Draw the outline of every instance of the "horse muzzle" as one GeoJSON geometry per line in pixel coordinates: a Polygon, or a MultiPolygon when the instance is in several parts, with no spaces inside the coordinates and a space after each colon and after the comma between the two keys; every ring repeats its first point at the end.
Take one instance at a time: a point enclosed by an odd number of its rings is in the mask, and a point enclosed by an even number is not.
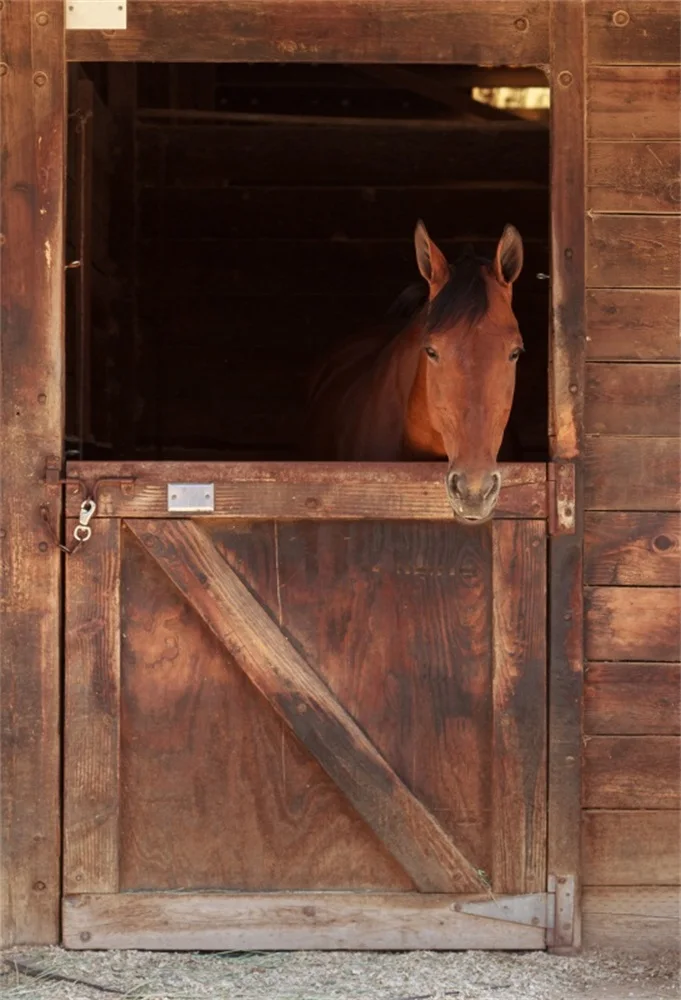
{"type": "Polygon", "coordinates": [[[469,525],[485,523],[491,518],[498,501],[501,485],[501,475],[497,470],[474,476],[468,475],[464,472],[455,468],[449,470],[445,480],[447,495],[455,517],[460,521],[469,525]]]}

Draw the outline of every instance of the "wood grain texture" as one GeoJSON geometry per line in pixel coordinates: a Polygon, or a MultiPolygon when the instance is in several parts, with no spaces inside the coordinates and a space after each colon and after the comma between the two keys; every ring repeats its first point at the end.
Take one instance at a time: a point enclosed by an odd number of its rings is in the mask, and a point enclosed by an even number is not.
{"type": "MultiPolygon", "coordinates": [[[[583,487],[582,471],[585,328],[584,215],[585,151],[585,4],[568,4],[555,0],[549,5],[552,123],[552,154],[551,177],[552,199],[552,328],[549,344],[549,452],[554,462],[565,460],[575,462],[577,511],[581,510],[583,487]]],[[[574,877],[577,896],[573,909],[551,934],[551,949],[569,953],[580,947],[581,929],[579,905],[580,837],[578,820],[581,790],[581,711],[583,668],[582,526],[577,520],[574,534],[551,537],[549,544],[548,623],[549,657],[548,702],[548,788],[547,865],[550,875],[574,877]]]]}
{"type": "Polygon", "coordinates": [[[679,142],[619,142],[591,141],[588,146],[587,209],[595,212],[678,213],[681,209],[680,155],[681,147],[679,142]]]}
{"type": "Polygon", "coordinates": [[[592,361],[604,360],[675,361],[681,360],[681,297],[677,290],[640,289],[597,289],[588,291],[586,303],[587,313],[587,360],[592,361]]]}
{"type": "MultiPolygon", "coordinates": [[[[98,516],[131,518],[168,517],[168,483],[215,483],[215,516],[261,520],[266,519],[404,519],[421,518],[453,522],[451,510],[444,488],[445,463],[229,463],[225,462],[75,463],[68,463],[68,474],[91,482],[103,476],[131,476],[137,481],[126,493],[116,486],[102,488],[99,492],[98,516]]],[[[496,513],[500,516],[540,518],[546,516],[546,466],[539,463],[501,465],[502,487],[496,513]]],[[[67,509],[75,515],[78,509],[80,494],[67,489],[67,509]]]]}
{"type": "MultiPolygon", "coordinates": [[[[89,542],[72,555],[66,566],[65,637],[64,829],[63,885],[66,892],[117,892],[119,884],[119,732],[120,710],[120,521],[110,520],[98,525],[89,542]]],[[[69,538],[77,521],[67,520],[69,538]]]]}
{"type": "Polygon", "coordinates": [[[493,691],[493,887],[495,892],[526,893],[543,891],[546,881],[546,628],[546,528],[542,522],[523,521],[516,524],[495,524],[493,531],[493,630],[494,658],[493,691]]]}
{"type": "Polygon", "coordinates": [[[354,126],[284,124],[271,127],[231,124],[227,127],[207,123],[200,126],[201,143],[196,143],[197,126],[187,124],[139,127],[140,184],[147,188],[157,185],[162,175],[167,188],[220,189],[228,176],[230,185],[255,187],[275,185],[301,189],[318,185],[322,176],[326,184],[376,186],[386,184],[443,188],[462,182],[529,182],[546,185],[549,167],[549,139],[547,130],[526,123],[512,129],[491,123],[481,126],[458,122],[443,126],[429,124],[427,131],[391,124],[377,128],[375,124],[354,126]]]}
{"type": "Polygon", "coordinates": [[[398,893],[332,894],[313,893],[281,894],[189,894],[133,893],[114,896],[99,895],[66,897],[63,904],[64,942],[68,948],[128,948],[164,950],[352,950],[543,949],[544,929],[458,913],[453,906],[463,897],[398,893]],[[90,935],[84,944],[81,934],[90,935]]]}
{"type": "Polygon", "coordinates": [[[165,62],[387,62],[528,65],[548,62],[548,10],[538,0],[486,0],[486,4],[473,8],[464,0],[363,0],[341,9],[334,0],[263,0],[255,7],[246,0],[225,4],[219,0],[173,0],[159,5],[155,0],[134,0],[129,5],[127,30],[105,35],[100,32],[73,31],[68,37],[68,59],[79,62],[151,60],[165,62]]]}
{"type": "Polygon", "coordinates": [[[587,97],[587,130],[590,138],[627,140],[656,139],[669,139],[678,140],[681,129],[679,119],[681,70],[678,65],[673,67],[657,66],[624,66],[620,67],[592,66],[589,71],[587,97]]]}
{"type": "Polygon", "coordinates": [[[224,560],[217,553],[207,536],[191,522],[129,522],[128,526],[187,600],[240,664],[254,684],[317,759],[421,890],[441,891],[444,886],[479,890],[484,888],[478,875],[427,809],[408,790],[359,727],[338,702],[224,560]]]}
{"type": "Polygon", "coordinates": [[[679,781],[681,777],[680,760],[681,740],[675,736],[636,736],[595,736],[587,738],[584,756],[584,773],[583,804],[585,808],[610,809],[661,809],[678,810],[680,803],[679,781]]]}
{"type": "Polygon", "coordinates": [[[587,508],[599,510],[662,511],[676,511],[681,509],[681,451],[678,437],[668,438],[641,438],[622,436],[588,437],[585,449],[585,504],[587,508]]]}
{"type": "Polygon", "coordinates": [[[585,517],[585,582],[592,585],[629,586],[654,585],[681,586],[681,517],[673,513],[638,512],[616,513],[588,512],[585,517]]]}
{"type": "Polygon", "coordinates": [[[599,65],[620,64],[629,66],[637,64],[678,64],[681,46],[679,12],[676,0],[629,0],[622,8],[610,0],[587,0],[588,59],[590,63],[599,65]],[[619,10],[624,10],[629,19],[624,23],[613,15],[619,10]]]}
{"type": "Polygon", "coordinates": [[[586,887],[583,896],[584,945],[593,948],[612,948],[632,954],[652,954],[678,950],[678,930],[680,914],[680,895],[678,887],[627,886],[623,887],[586,887]]]}
{"type": "Polygon", "coordinates": [[[678,735],[681,731],[680,703],[681,689],[680,667],[678,663],[590,663],[587,668],[585,686],[585,732],[594,735],[678,735]]]}
{"type": "Polygon", "coordinates": [[[623,288],[639,287],[676,288],[681,284],[681,218],[674,216],[599,215],[589,219],[587,229],[587,284],[591,287],[623,288]]]}
{"type": "Polygon", "coordinates": [[[676,662],[679,658],[681,634],[681,590],[677,588],[633,587],[592,587],[585,590],[586,612],[586,655],[589,660],[617,660],[676,662]]]}
{"type": "Polygon", "coordinates": [[[582,4],[567,4],[555,0],[549,5],[551,13],[552,120],[553,124],[551,164],[552,216],[552,335],[550,341],[549,429],[552,459],[573,460],[580,454],[583,429],[583,399],[585,315],[584,210],[585,155],[584,116],[585,88],[584,9],[582,4]]]}
{"type": "MultiPolygon", "coordinates": [[[[275,525],[279,587],[277,597],[278,619],[304,656],[406,785],[438,819],[445,831],[477,868],[491,874],[492,813],[491,672],[492,559],[490,527],[469,531],[451,523],[383,522],[299,522],[275,525]]],[[[507,851],[523,852],[521,838],[514,838],[507,851]]],[[[227,556],[240,574],[242,566],[227,556]]]]}
{"type": "Polygon", "coordinates": [[[679,881],[679,866],[681,813],[671,810],[611,811],[605,810],[587,811],[583,815],[583,837],[584,883],[590,885],[622,886],[633,885],[677,885],[679,881]]]}
{"type": "Polygon", "coordinates": [[[591,363],[587,365],[586,378],[585,429],[587,433],[630,435],[653,437],[673,437],[681,431],[681,367],[677,364],[645,364],[591,363]]]}
{"type": "MultiPolygon", "coordinates": [[[[125,890],[233,890],[237,891],[372,890],[412,890],[414,885],[319,765],[274,712],[238,665],[131,534],[124,530],[122,572],[121,836],[121,888],[125,890]]],[[[279,589],[276,529],[272,523],[244,524],[216,520],[206,525],[213,543],[263,603],[276,610],[279,589]]]]}
{"type": "Polygon", "coordinates": [[[2,60],[8,67],[0,88],[0,118],[2,122],[2,183],[0,193],[1,228],[4,240],[0,270],[2,293],[0,416],[0,467],[2,474],[0,512],[2,575],[0,666],[1,701],[0,798],[2,825],[0,848],[0,942],[3,947],[22,944],[57,944],[59,934],[60,852],[60,556],[41,517],[40,505],[49,502],[48,517],[55,527],[61,515],[60,489],[46,489],[42,481],[48,455],[59,465],[62,448],[63,197],[66,109],[63,27],[64,5],[58,0],[5,2],[1,14],[2,60]],[[49,17],[46,26],[36,23],[38,11],[49,17]]]}

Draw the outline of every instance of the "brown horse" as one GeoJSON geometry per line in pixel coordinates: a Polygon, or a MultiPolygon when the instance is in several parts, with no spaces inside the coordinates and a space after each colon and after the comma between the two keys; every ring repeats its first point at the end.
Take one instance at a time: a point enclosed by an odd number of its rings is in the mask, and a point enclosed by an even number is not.
{"type": "Polygon", "coordinates": [[[396,326],[394,316],[384,329],[342,345],[326,359],[313,378],[306,436],[312,458],[355,461],[448,460],[445,486],[455,517],[469,523],[486,521],[493,513],[502,483],[496,463],[514,396],[516,363],[524,347],[512,304],[512,287],[523,266],[523,246],[519,232],[510,225],[504,229],[493,260],[481,259],[468,249],[452,268],[419,221],[415,233],[416,259],[428,290],[409,288],[401,295],[392,313],[402,311],[402,321],[396,326]]]}

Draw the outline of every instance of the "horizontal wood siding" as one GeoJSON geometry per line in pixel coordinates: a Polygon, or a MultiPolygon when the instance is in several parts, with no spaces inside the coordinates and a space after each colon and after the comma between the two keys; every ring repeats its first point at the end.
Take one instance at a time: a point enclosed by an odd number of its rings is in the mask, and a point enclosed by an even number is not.
{"type": "Polygon", "coordinates": [[[681,776],[679,764],[681,744],[678,736],[594,736],[586,739],[583,802],[585,808],[612,809],[667,809],[678,810],[680,797],[679,786],[681,776]]]}
{"type": "Polygon", "coordinates": [[[586,303],[587,321],[587,343],[586,352],[588,361],[678,361],[681,355],[681,332],[680,297],[678,289],[623,289],[600,288],[588,290],[586,303]]]}
{"type": "Polygon", "coordinates": [[[677,139],[679,134],[680,92],[680,70],[678,66],[615,67],[591,66],[588,76],[587,103],[587,136],[592,139],[677,139]]]}
{"type": "Polygon", "coordinates": [[[68,37],[68,56],[72,61],[249,62],[311,62],[410,63],[458,62],[464,64],[536,65],[549,63],[549,5],[542,0],[489,0],[472,6],[468,0],[421,0],[416,9],[412,0],[357,0],[347,7],[334,0],[299,0],[293,14],[289,5],[275,0],[225,2],[221,0],[193,0],[181,4],[148,0],[137,0],[129,6],[127,31],[113,33],[74,31],[68,37]]]}
{"type": "Polygon", "coordinates": [[[680,697],[681,693],[680,663],[600,662],[591,662],[587,668],[585,682],[585,732],[589,735],[681,735],[680,697]]]}
{"type": "Polygon", "coordinates": [[[582,898],[584,942],[591,948],[607,948],[630,954],[644,954],[677,949],[680,912],[680,896],[678,886],[602,886],[585,887],[582,898]]]}
{"type": "Polygon", "coordinates": [[[679,860],[681,845],[679,834],[679,813],[671,810],[588,810],[584,813],[583,843],[584,885],[673,885],[678,880],[679,860]]]}
{"type": "Polygon", "coordinates": [[[681,47],[679,9],[677,0],[630,0],[625,4],[618,5],[610,0],[587,0],[587,42],[589,63],[599,65],[678,64],[681,47]]]}
{"type": "Polygon", "coordinates": [[[677,2],[636,0],[619,7],[601,0],[588,0],[587,225],[587,371],[585,401],[585,530],[586,642],[583,855],[585,889],[583,899],[584,940],[589,945],[648,952],[678,945],[679,851],[680,614],[681,554],[679,506],[681,498],[680,383],[680,120],[680,20],[677,2]]]}

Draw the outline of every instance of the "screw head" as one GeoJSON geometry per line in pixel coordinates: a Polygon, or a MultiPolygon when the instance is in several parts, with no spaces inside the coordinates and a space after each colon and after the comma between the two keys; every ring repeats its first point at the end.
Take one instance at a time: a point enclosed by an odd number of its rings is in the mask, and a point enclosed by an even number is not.
{"type": "Polygon", "coordinates": [[[558,81],[560,85],[564,87],[568,87],[573,81],[573,74],[567,70],[563,70],[558,75],[558,81]]]}
{"type": "Polygon", "coordinates": [[[33,888],[37,891],[42,891],[46,889],[46,885],[45,882],[39,880],[35,882],[33,888]]]}
{"type": "Polygon", "coordinates": [[[88,942],[91,938],[91,933],[86,931],[80,933],[79,937],[82,942],[88,942]]]}
{"type": "Polygon", "coordinates": [[[47,77],[46,73],[40,71],[35,73],[33,79],[34,84],[39,87],[43,87],[47,82],[47,77]]]}
{"type": "Polygon", "coordinates": [[[525,17],[518,17],[514,22],[514,26],[518,31],[522,32],[526,32],[529,27],[529,20],[525,17]]]}
{"type": "Polygon", "coordinates": [[[615,27],[625,27],[630,21],[630,14],[626,11],[621,9],[614,12],[612,16],[612,22],[615,27]]]}
{"type": "Polygon", "coordinates": [[[36,16],[35,20],[38,25],[43,26],[47,25],[49,22],[49,15],[45,12],[39,12],[36,16]]]}
{"type": "Polygon", "coordinates": [[[39,543],[38,547],[40,552],[46,552],[48,548],[48,547],[47,543],[43,541],[39,543]]]}

